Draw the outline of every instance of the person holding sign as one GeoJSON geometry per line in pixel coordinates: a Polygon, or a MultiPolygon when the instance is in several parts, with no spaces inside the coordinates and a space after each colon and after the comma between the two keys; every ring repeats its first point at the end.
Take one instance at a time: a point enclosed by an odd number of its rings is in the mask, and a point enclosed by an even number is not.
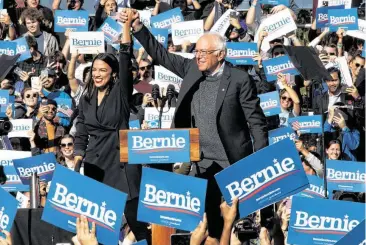
{"type": "MultiPolygon", "coordinates": [[[[189,128],[194,127],[200,130],[201,161],[193,166],[190,175],[208,179],[208,186],[206,198],[207,203],[206,208],[210,237],[220,238],[223,223],[219,208],[221,197],[219,189],[214,178],[214,174],[243,158],[253,153],[253,146],[250,135],[250,130],[253,137],[254,149],[258,150],[268,145],[266,119],[260,106],[254,84],[246,72],[233,67],[225,61],[226,51],[224,38],[218,34],[209,33],[202,36],[196,44],[195,59],[186,59],[181,56],[169,53],[140,22],[139,13],[134,9],[132,27],[136,38],[155,61],[183,79],[175,112],[172,128],[189,128]],[[248,123],[251,129],[249,130],[248,123]]],[[[126,12],[122,12],[124,21],[128,20],[126,12]]]]}
{"type": "Polygon", "coordinates": [[[129,104],[133,88],[133,80],[131,70],[131,55],[132,49],[131,45],[130,28],[132,20],[133,12],[127,9],[125,12],[128,18],[123,26],[123,33],[119,53],[119,61],[113,54],[107,53],[98,54],[94,59],[92,63],[90,76],[85,85],[85,89],[79,103],[79,114],[77,118],[74,149],[75,155],[75,163],[76,169],[83,160],[85,175],[128,194],[128,199],[125,210],[125,216],[130,227],[135,235],[137,240],[149,239],[147,224],[136,221],[139,190],[139,186],[141,178],[141,165],[132,165],[120,162],[119,130],[125,129],[129,129],[130,104],[129,104]]]}

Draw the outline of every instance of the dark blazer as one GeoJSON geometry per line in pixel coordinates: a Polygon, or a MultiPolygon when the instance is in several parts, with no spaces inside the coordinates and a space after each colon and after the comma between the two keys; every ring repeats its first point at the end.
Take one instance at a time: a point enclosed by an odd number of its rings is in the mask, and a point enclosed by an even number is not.
{"type": "Polygon", "coordinates": [[[120,51],[119,66],[119,78],[114,84],[108,95],[104,96],[105,103],[102,109],[102,116],[98,119],[97,112],[97,91],[95,90],[90,101],[87,101],[84,95],[81,97],[79,105],[79,112],[76,125],[77,132],[75,138],[75,155],[83,157],[85,175],[95,179],[128,194],[128,199],[133,199],[139,195],[139,188],[141,177],[141,165],[132,165],[120,162],[119,130],[124,129],[129,129],[128,125],[130,114],[130,108],[129,101],[132,95],[132,89],[133,83],[131,69],[130,55],[120,51]]]}
{"type": "MultiPolygon", "coordinates": [[[[260,100],[257,96],[255,85],[249,78],[247,72],[233,67],[228,63],[226,63],[220,84],[216,102],[217,126],[219,135],[231,164],[249,155],[253,152],[253,147],[250,134],[252,135],[254,144],[254,150],[258,150],[268,145],[268,138],[266,120],[262,110],[259,104],[260,100]]],[[[204,80],[203,73],[199,71],[195,60],[187,59],[177,55],[171,54],[160,44],[156,40],[150,33],[146,27],[144,27],[134,35],[152,58],[156,62],[184,79],[179,94],[172,126],[176,128],[190,128],[192,124],[191,102],[194,93],[198,88],[199,83],[204,80]]]]}

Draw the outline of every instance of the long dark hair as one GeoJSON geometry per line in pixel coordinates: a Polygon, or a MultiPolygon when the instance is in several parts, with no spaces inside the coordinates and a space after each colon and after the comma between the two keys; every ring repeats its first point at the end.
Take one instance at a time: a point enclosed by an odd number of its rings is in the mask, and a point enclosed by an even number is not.
{"type": "MultiPolygon", "coordinates": [[[[61,164],[62,166],[66,166],[65,157],[63,155],[60,148],[59,148],[60,150],[57,152],[56,157],[57,162],[61,164]]],[[[75,142],[75,138],[71,135],[70,134],[66,134],[60,139],[59,144],[60,145],[61,145],[61,141],[68,138],[72,139],[73,143],[75,142]]]]}
{"type": "Polygon", "coordinates": [[[103,53],[99,54],[94,58],[92,63],[88,80],[86,82],[85,89],[83,94],[85,98],[89,103],[95,90],[95,86],[92,77],[92,72],[95,60],[101,60],[108,64],[112,70],[112,74],[110,79],[108,83],[107,84],[107,92],[110,90],[114,83],[113,80],[112,75],[116,73],[116,79],[118,78],[119,72],[119,62],[117,58],[112,54],[108,53],[103,53]]]}

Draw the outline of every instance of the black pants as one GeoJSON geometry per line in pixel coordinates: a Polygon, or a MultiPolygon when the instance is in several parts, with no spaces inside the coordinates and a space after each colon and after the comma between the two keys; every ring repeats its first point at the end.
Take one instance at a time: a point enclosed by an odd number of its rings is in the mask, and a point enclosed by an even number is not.
{"type": "Polygon", "coordinates": [[[146,239],[149,245],[150,243],[151,245],[151,231],[147,229],[148,224],[143,222],[137,221],[138,197],[133,199],[126,202],[125,210],[124,214],[128,224],[136,239],[138,241],[146,239]]]}
{"type": "Polygon", "coordinates": [[[223,167],[213,160],[211,166],[199,167],[200,163],[194,163],[190,175],[200,178],[207,179],[208,183],[207,184],[207,188],[205,206],[205,211],[207,216],[209,236],[220,240],[221,235],[223,228],[224,223],[221,214],[220,205],[222,201],[222,195],[220,190],[214,177],[215,174],[223,170],[223,167]]]}

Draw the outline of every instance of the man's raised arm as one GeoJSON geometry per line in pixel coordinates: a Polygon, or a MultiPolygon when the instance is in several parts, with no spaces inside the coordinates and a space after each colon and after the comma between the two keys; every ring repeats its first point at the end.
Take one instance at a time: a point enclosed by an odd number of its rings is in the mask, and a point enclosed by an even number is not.
{"type": "MultiPolygon", "coordinates": [[[[182,57],[178,55],[171,54],[161,45],[144,25],[140,21],[139,14],[137,10],[132,10],[135,12],[134,19],[131,25],[133,29],[133,34],[135,38],[139,41],[146,51],[158,64],[163,66],[178,76],[182,78],[187,74],[191,60],[182,57]]],[[[124,23],[127,20],[126,15],[127,17],[125,10],[122,9],[121,18],[124,23]]]]}

